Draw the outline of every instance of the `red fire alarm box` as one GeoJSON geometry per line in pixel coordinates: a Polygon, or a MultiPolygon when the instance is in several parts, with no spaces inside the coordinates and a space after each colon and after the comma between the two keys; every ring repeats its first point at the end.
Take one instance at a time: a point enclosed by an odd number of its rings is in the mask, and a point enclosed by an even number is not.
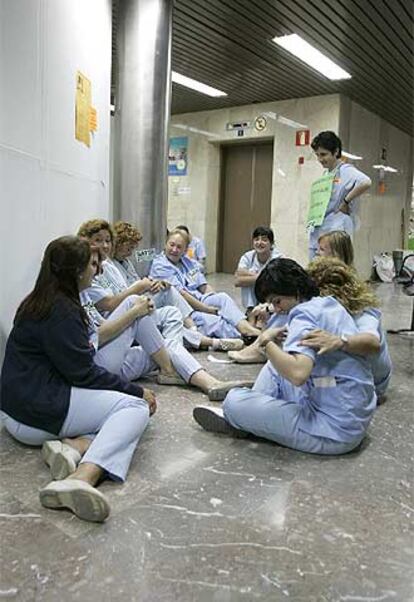
{"type": "Polygon", "coordinates": [[[306,130],[300,130],[296,131],[296,146],[305,146],[309,145],[310,141],[310,130],[308,129],[306,130]]]}

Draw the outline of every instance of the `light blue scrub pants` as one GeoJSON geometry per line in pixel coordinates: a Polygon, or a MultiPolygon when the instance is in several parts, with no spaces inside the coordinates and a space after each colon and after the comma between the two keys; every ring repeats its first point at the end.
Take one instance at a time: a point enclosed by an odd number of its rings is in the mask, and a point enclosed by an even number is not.
{"type": "MultiPolygon", "coordinates": [[[[174,307],[180,312],[181,318],[181,322],[193,313],[193,309],[180,293],[173,287],[161,291],[152,297],[158,312],[161,308],[174,307]]],[[[200,347],[203,334],[195,330],[183,327],[181,334],[183,341],[190,347],[197,349],[200,347]]],[[[171,323],[171,320],[167,331],[165,331],[165,327],[163,327],[163,320],[165,320],[165,313],[161,312],[159,319],[159,327],[163,329],[162,331],[165,338],[170,338],[170,332],[173,331],[173,337],[175,337],[174,327],[171,323]]]]}
{"type": "Polygon", "coordinates": [[[245,316],[238,307],[232,298],[224,292],[219,293],[206,293],[200,300],[207,305],[219,308],[218,315],[214,315],[196,311],[192,314],[193,320],[202,333],[209,337],[218,338],[240,338],[242,333],[235,327],[241,320],[245,320],[245,316]]]}
{"type": "MultiPolygon", "coordinates": [[[[98,350],[94,357],[95,363],[109,371],[129,380],[134,380],[156,369],[157,365],[150,356],[165,347],[176,371],[188,383],[193,374],[203,368],[187,351],[182,344],[182,321],[180,327],[177,326],[177,318],[178,310],[169,306],[156,311],[163,313],[165,330],[170,337],[165,340],[155,325],[159,320],[153,320],[152,315],[138,318],[118,336],[98,350]],[[133,346],[134,341],[138,342],[141,346],[133,346]]],[[[119,318],[134,305],[137,296],[131,295],[124,300],[111,314],[108,321],[119,318]]]]}
{"type": "Polygon", "coordinates": [[[123,482],[126,477],[135,449],[149,421],[149,409],[146,401],[120,392],[105,390],[84,389],[73,387],[71,391],[69,410],[61,430],[58,436],[48,432],[22,424],[5,414],[4,425],[6,429],[15,439],[27,445],[40,446],[46,441],[60,439],[67,437],[71,438],[83,436],[92,439],[91,445],[81,461],[95,464],[102,468],[111,479],[123,482]]]}
{"type": "Polygon", "coordinates": [[[301,413],[301,405],[295,400],[296,394],[295,387],[282,378],[278,385],[268,363],[261,370],[252,390],[241,388],[232,389],[228,394],[223,404],[224,417],[233,427],[297,450],[310,453],[329,455],[345,454],[358,446],[362,438],[352,442],[341,442],[310,434],[300,429],[298,425],[301,413]],[[290,396],[290,400],[280,399],[274,397],[276,386],[284,397],[290,396]]]}
{"type": "Polygon", "coordinates": [[[319,226],[314,228],[309,237],[309,262],[315,257],[318,247],[318,239],[322,234],[337,230],[347,232],[352,239],[354,228],[354,224],[351,216],[340,212],[336,213],[331,213],[325,216],[323,223],[319,226]]]}

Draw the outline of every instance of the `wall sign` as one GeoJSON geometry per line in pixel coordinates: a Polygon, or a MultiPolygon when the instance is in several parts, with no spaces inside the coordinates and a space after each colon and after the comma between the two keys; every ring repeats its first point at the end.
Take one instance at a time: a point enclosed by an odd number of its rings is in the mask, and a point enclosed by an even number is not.
{"type": "Polygon", "coordinates": [[[187,176],[188,154],[188,137],[174,137],[169,139],[168,174],[170,176],[187,176]]]}
{"type": "Polygon", "coordinates": [[[258,131],[262,131],[266,129],[267,125],[267,121],[265,116],[262,115],[257,117],[254,123],[255,129],[258,131]]]}
{"type": "Polygon", "coordinates": [[[234,123],[228,122],[226,125],[226,129],[227,131],[238,130],[242,130],[249,129],[251,126],[251,122],[247,121],[241,121],[239,122],[232,122],[234,123]]]}
{"type": "Polygon", "coordinates": [[[310,141],[310,131],[311,130],[308,129],[304,130],[298,130],[296,133],[296,146],[305,146],[309,145],[310,141]]]}

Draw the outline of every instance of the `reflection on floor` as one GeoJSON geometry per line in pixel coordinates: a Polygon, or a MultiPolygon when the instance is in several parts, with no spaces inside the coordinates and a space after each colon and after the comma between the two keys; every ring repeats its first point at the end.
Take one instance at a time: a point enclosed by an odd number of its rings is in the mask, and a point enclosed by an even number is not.
{"type": "MultiPolygon", "coordinates": [[[[81,522],[67,512],[48,511],[39,506],[37,490],[49,480],[38,450],[21,447],[2,430],[0,437],[1,470],[0,507],[2,568],[0,580],[0,598],[19,600],[59,600],[219,602],[263,600],[291,600],[297,602],[375,601],[406,602],[412,600],[413,538],[409,535],[414,509],[412,490],[413,435],[412,430],[414,357],[413,338],[392,335],[389,340],[395,368],[387,402],[378,409],[362,449],[343,457],[331,458],[306,455],[257,440],[236,440],[203,432],[191,419],[192,406],[208,402],[206,397],[189,389],[154,386],[159,398],[159,411],[142,439],[125,486],[106,483],[101,487],[112,503],[112,516],[104,526],[81,522]]],[[[408,326],[412,301],[390,285],[381,285],[378,290],[384,303],[385,327],[408,326]]],[[[214,374],[234,378],[256,375],[258,367],[211,364],[205,352],[197,355],[214,374]]],[[[234,293],[230,276],[219,275],[209,278],[216,288],[234,293]]]]}

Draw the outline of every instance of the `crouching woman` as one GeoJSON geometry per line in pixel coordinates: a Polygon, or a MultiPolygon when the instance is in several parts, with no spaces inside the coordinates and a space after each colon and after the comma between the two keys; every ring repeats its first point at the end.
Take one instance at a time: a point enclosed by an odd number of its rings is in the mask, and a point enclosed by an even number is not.
{"type": "Polygon", "coordinates": [[[355,322],[341,304],[332,297],[320,297],[317,287],[306,272],[291,259],[274,259],[266,266],[257,279],[255,290],[258,301],[272,303],[275,313],[288,313],[287,333],[282,329],[268,329],[260,335],[259,339],[268,359],[258,377],[252,390],[234,389],[228,394],[223,405],[223,412],[213,409],[195,408],[193,418],[207,430],[240,436],[250,433],[305,452],[323,454],[344,454],[357,447],[364,437],[376,405],[376,399],[370,366],[364,358],[348,353],[341,349],[326,355],[318,355],[317,351],[303,345],[302,340],[309,331],[323,329],[338,335],[359,333],[355,322]],[[280,347],[284,333],[286,338],[280,347]]]}
{"type": "Polygon", "coordinates": [[[110,511],[109,502],[95,487],[103,478],[124,481],[137,444],[148,423],[149,415],[156,410],[156,400],[152,392],[107,371],[94,363],[94,349],[88,339],[88,319],[80,303],[79,293],[90,285],[96,270],[88,241],[72,236],[65,236],[52,241],[46,249],[34,289],[23,301],[17,311],[12,330],[7,343],[1,378],[1,404],[5,427],[12,436],[22,443],[35,446],[43,445],[42,454],[55,480],[39,491],[42,505],[49,508],[68,508],[81,519],[99,522],[106,519],[110,511]]]}

